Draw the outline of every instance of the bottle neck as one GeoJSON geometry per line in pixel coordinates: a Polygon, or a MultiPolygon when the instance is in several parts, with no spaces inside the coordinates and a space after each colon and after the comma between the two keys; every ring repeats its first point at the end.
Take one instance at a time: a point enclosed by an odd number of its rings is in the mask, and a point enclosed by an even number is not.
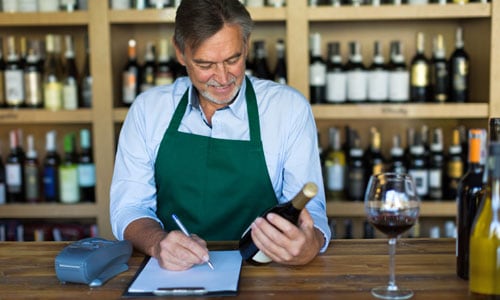
{"type": "Polygon", "coordinates": [[[311,199],[315,196],[316,196],[318,189],[316,185],[316,184],[309,182],[310,183],[306,183],[302,189],[291,201],[292,206],[298,210],[302,210],[311,199]]]}

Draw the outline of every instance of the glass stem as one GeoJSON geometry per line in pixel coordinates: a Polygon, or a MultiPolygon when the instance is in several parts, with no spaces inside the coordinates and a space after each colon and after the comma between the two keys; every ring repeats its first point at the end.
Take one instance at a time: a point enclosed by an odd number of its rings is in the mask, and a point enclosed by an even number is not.
{"type": "Polygon", "coordinates": [[[388,242],[389,246],[389,275],[388,290],[393,291],[399,290],[396,284],[395,275],[395,256],[396,248],[397,238],[390,238],[388,242]]]}

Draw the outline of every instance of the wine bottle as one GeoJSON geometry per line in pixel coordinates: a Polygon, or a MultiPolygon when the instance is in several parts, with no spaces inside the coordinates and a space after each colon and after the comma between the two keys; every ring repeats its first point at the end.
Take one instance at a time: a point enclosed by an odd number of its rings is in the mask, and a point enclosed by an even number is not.
{"type": "Polygon", "coordinates": [[[351,219],[345,219],[344,222],[344,232],[343,239],[353,239],[353,223],[351,219]]]}
{"type": "Polygon", "coordinates": [[[348,200],[355,201],[359,201],[363,200],[364,194],[368,180],[366,176],[367,172],[366,170],[367,168],[366,162],[364,158],[364,151],[361,146],[361,142],[357,132],[353,132],[353,143],[350,149],[348,158],[347,177],[347,196],[348,200]]]}
{"type": "Polygon", "coordinates": [[[79,89],[78,85],[79,81],[78,72],[75,59],[74,46],[73,37],[70,35],[65,35],[65,40],[66,50],[64,55],[65,59],[65,71],[63,77],[63,108],[66,110],[74,110],[78,108],[79,98],[78,100],[79,93],[79,89]]]}
{"type": "Polygon", "coordinates": [[[283,84],[287,84],[287,70],[285,52],[285,45],[284,40],[280,39],[276,42],[275,46],[277,59],[275,67],[273,73],[275,83],[276,82],[283,84]]]}
{"type": "Polygon", "coordinates": [[[15,130],[11,130],[9,133],[10,143],[10,152],[6,160],[6,176],[7,198],[7,203],[17,203],[24,202],[24,191],[25,183],[23,170],[23,166],[25,158],[24,152],[20,146],[20,140],[21,136],[20,129],[15,130]]]}
{"type": "Polygon", "coordinates": [[[384,56],[382,54],[382,46],[380,41],[375,41],[374,46],[373,60],[372,64],[369,68],[367,74],[368,100],[370,102],[382,102],[388,100],[388,87],[389,81],[387,68],[385,64],[384,56]]]}
{"type": "Polygon", "coordinates": [[[443,133],[442,128],[434,128],[432,137],[432,141],[430,145],[429,168],[429,199],[434,200],[442,200],[444,195],[443,190],[444,172],[445,162],[443,140],[443,133]]]}
{"type": "Polygon", "coordinates": [[[80,152],[78,162],[78,184],[80,192],[80,198],[82,202],[95,202],[95,186],[96,182],[95,167],[93,159],[91,143],[90,135],[90,131],[87,129],[82,129],[80,132],[80,152]]]}
{"type": "Polygon", "coordinates": [[[128,41],[128,60],[123,69],[122,76],[122,104],[125,106],[130,106],[135,99],[139,91],[140,71],[137,59],[136,42],[133,38],[128,41]]]}
{"type": "Polygon", "coordinates": [[[467,102],[469,99],[469,57],[468,53],[464,50],[463,31],[462,27],[457,27],[456,31],[455,42],[455,48],[449,60],[450,68],[449,66],[450,78],[450,90],[449,88],[451,102],[467,102]]]}
{"type": "MultiPolygon", "coordinates": [[[[1,153],[0,154],[0,205],[6,204],[7,203],[6,192],[6,173],[5,166],[1,153]]],[[[3,240],[1,239],[0,239],[1,242],[3,240]]]]}
{"type": "Polygon", "coordinates": [[[491,142],[489,147],[488,170],[489,176],[487,188],[486,198],[481,204],[473,224],[470,240],[469,277],[469,290],[472,296],[482,299],[496,299],[500,298],[500,285],[498,281],[500,277],[500,208],[500,144],[497,142],[491,142]]]}
{"type": "Polygon", "coordinates": [[[81,78],[81,82],[80,87],[81,85],[80,105],[79,106],[83,108],[88,108],[92,107],[92,98],[93,94],[92,89],[93,84],[91,72],[90,59],[90,49],[89,45],[88,36],[85,36],[85,56],[83,72],[81,78]]]}
{"type": "Polygon", "coordinates": [[[500,118],[490,118],[489,123],[489,130],[488,128],[489,136],[489,140],[492,141],[496,141],[500,142],[500,118]]]}
{"type": "Polygon", "coordinates": [[[19,56],[16,50],[14,36],[7,36],[7,46],[8,50],[7,55],[7,60],[4,73],[5,79],[5,92],[6,102],[7,106],[13,108],[22,107],[25,102],[25,97],[24,82],[23,77],[24,73],[23,68],[21,64],[19,56]]]}
{"type": "Polygon", "coordinates": [[[155,86],[155,78],[157,66],[156,67],[155,52],[155,45],[151,42],[146,43],[146,49],[144,57],[144,63],[141,68],[141,75],[140,92],[143,92],[155,86]]]}
{"type": "Polygon", "coordinates": [[[56,36],[49,34],[46,37],[46,56],[44,70],[44,84],[43,88],[44,92],[44,102],[45,108],[54,111],[60,110],[62,108],[63,100],[63,72],[59,57],[57,57],[56,44],[56,36]]]}
{"type": "Polygon", "coordinates": [[[367,162],[367,166],[366,171],[367,171],[366,178],[372,175],[381,173],[385,171],[385,159],[382,153],[381,148],[382,141],[381,138],[381,134],[376,127],[371,127],[370,130],[371,139],[370,144],[368,148],[365,152],[365,158],[367,162]]]}
{"type": "Polygon", "coordinates": [[[320,33],[312,33],[310,36],[310,53],[309,76],[309,80],[310,100],[311,104],[315,104],[324,103],[326,96],[326,64],[321,56],[321,37],[320,33]]]}
{"type": "Polygon", "coordinates": [[[406,163],[406,161],[404,155],[404,150],[401,145],[401,135],[397,134],[393,136],[393,141],[392,146],[390,150],[390,154],[389,171],[392,172],[400,174],[406,174],[408,169],[406,163]]]}
{"type": "Polygon", "coordinates": [[[61,160],[56,148],[56,132],[52,130],[46,133],[46,142],[45,146],[46,152],[43,163],[43,197],[45,202],[59,202],[59,168],[61,160]]]}
{"type": "Polygon", "coordinates": [[[111,0],[111,8],[114,10],[123,10],[130,9],[131,7],[131,1],[127,0],[111,0]]]}
{"type": "Polygon", "coordinates": [[[446,165],[446,169],[445,192],[446,190],[445,198],[449,200],[456,200],[458,185],[460,180],[464,174],[464,165],[462,157],[462,147],[460,143],[460,135],[459,130],[455,128],[452,133],[452,141],[448,149],[448,155],[446,165]]]}
{"type": "Polygon", "coordinates": [[[419,197],[423,200],[428,199],[429,193],[429,169],[427,160],[425,158],[425,152],[420,133],[416,131],[415,135],[415,139],[414,143],[410,147],[410,158],[408,168],[408,172],[410,176],[414,179],[416,188],[416,192],[419,197]]]}
{"type": "Polygon", "coordinates": [[[332,42],[328,44],[328,59],[327,63],[326,86],[326,102],[335,104],[340,103],[345,103],[347,98],[346,97],[347,79],[344,67],[342,63],[342,57],[340,51],[340,42],[332,42]]]}
{"type": "Polygon", "coordinates": [[[23,165],[24,174],[25,182],[25,198],[26,202],[32,203],[36,203],[41,201],[40,188],[40,170],[39,166],[38,155],[35,149],[34,140],[33,135],[27,135],[27,145],[26,158],[23,165]]]}
{"type": "Polygon", "coordinates": [[[159,49],[157,66],[155,78],[155,85],[159,86],[160,85],[164,85],[171,84],[174,80],[174,69],[173,62],[169,53],[168,40],[164,38],[165,39],[160,39],[159,44],[159,49]]]}
{"type": "Polygon", "coordinates": [[[368,92],[367,73],[366,69],[363,63],[363,57],[361,53],[361,46],[358,41],[354,41],[349,43],[350,54],[348,61],[346,65],[347,87],[347,91],[346,96],[348,102],[357,103],[366,101],[368,96],[367,93],[368,92]]]}
{"type": "Polygon", "coordinates": [[[75,148],[75,138],[74,133],[70,133],[64,136],[64,159],[59,168],[59,173],[60,201],[63,203],[76,203],[80,201],[80,196],[78,182],[78,162],[76,153],[75,148]]]}
{"type": "Polygon", "coordinates": [[[3,54],[3,40],[1,36],[0,39],[0,108],[1,108],[6,106],[5,91],[5,68],[6,68],[4,59],[3,54]]]}
{"type": "Polygon", "coordinates": [[[334,126],[329,129],[329,147],[325,156],[326,182],[327,194],[331,200],[342,200],[344,197],[346,169],[346,162],[345,153],[342,151],[340,137],[340,130],[334,126]]]}
{"type": "Polygon", "coordinates": [[[429,62],[425,54],[425,41],[423,32],[417,32],[417,47],[415,55],[412,59],[411,64],[410,97],[411,102],[427,102],[429,95],[429,62]]]}
{"type": "Polygon", "coordinates": [[[468,157],[469,166],[467,171],[459,182],[457,193],[457,230],[458,236],[456,240],[456,256],[457,260],[456,271],[458,276],[464,279],[469,279],[469,244],[471,228],[478,208],[480,203],[476,202],[478,192],[483,188],[483,176],[485,171],[485,167],[487,155],[487,133],[485,129],[469,129],[469,159],[468,157]]]}
{"type": "Polygon", "coordinates": [[[433,54],[432,58],[430,76],[431,74],[431,81],[432,101],[439,103],[447,102],[448,98],[449,80],[448,63],[445,57],[445,49],[443,37],[440,33],[434,37],[433,44],[433,54]]]}
{"type": "Polygon", "coordinates": [[[258,40],[254,42],[253,49],[254,51],[253,70],[253,75],[262,79],[272,79],[272,75],[269,69],[268,64],[267,56],[266,45],[264,40],[258,40]]]}
{"type": "MultiPolygon", "coordinates": [[[[317,185],[312,182],[308,182],[303,187],[291,200],[285,203],[278,204],[260,216],[264,217],[271,213],[278,214],[292,223],[296,225],[299,217],[302,210],[311,199],[316,196],[318,189],[317,185]]],[[[272,260],[259,250],[252,239],[251,234],[251,226],[243,233],[243,235],[239,242],[239,250],[244,260],[251,263],[258,264],[263,264],[271,262],[272,260]]]]}
{"type": "Polygon", "coordinates": [[[33,108],[39,108],[43,107],[43,79],[42,68],[40,62],[40,58],[39,51],[32,41],[30,48],[29,49],[24,68],[24,82],[26,99],[25,100],[26,107],[33,108]]]}
{"type": "Polygon", "coordinates": [[[405,60],[402,49],[402,45],[400,41],[391,41],[390,59],[389,66],[388,65],[389,73],[388,84],[389,88],[388,95],[388,100],[391,102],[396,102],[400,103],[409,101],[409,93],[410,75],[408,69],[406,65],[405,60]]]}

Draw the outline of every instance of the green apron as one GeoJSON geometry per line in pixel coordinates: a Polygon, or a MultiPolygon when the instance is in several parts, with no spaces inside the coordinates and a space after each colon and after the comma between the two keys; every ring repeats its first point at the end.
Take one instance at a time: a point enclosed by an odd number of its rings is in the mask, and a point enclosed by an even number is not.
{"type": "Polygon", "coordinates": [[[255,94],[250,80],[246,77],[246,100],[249,124],[250,141],[220,139],[180,132],[178,130],[188,104],[188,88],[177,107],[159,147],[155,165],[155,177],[157,189],[157,214],[167,231],[179,229],[170,215],[174,213],[180,218],[188,230],[206,240],[238,240],[254,219],[266,210],[278,203],[267,169],[261,140],[258,110],[255,94]]]}

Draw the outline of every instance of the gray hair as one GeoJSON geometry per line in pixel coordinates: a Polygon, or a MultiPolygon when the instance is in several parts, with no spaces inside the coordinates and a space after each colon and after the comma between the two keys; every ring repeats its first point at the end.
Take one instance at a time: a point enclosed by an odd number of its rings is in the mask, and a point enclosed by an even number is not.
{"type": "Polygon", "coordinates": [[[183,54],[187,46],[194,51],[206,40],[221,30],[223,26],[227,24],[240,26],[243,36],[245,45],[247,44],[254,24],[248,12],[242,3],[237,0],[182,0],[176,14],[174,36],[174,42],[183,54]]]}

